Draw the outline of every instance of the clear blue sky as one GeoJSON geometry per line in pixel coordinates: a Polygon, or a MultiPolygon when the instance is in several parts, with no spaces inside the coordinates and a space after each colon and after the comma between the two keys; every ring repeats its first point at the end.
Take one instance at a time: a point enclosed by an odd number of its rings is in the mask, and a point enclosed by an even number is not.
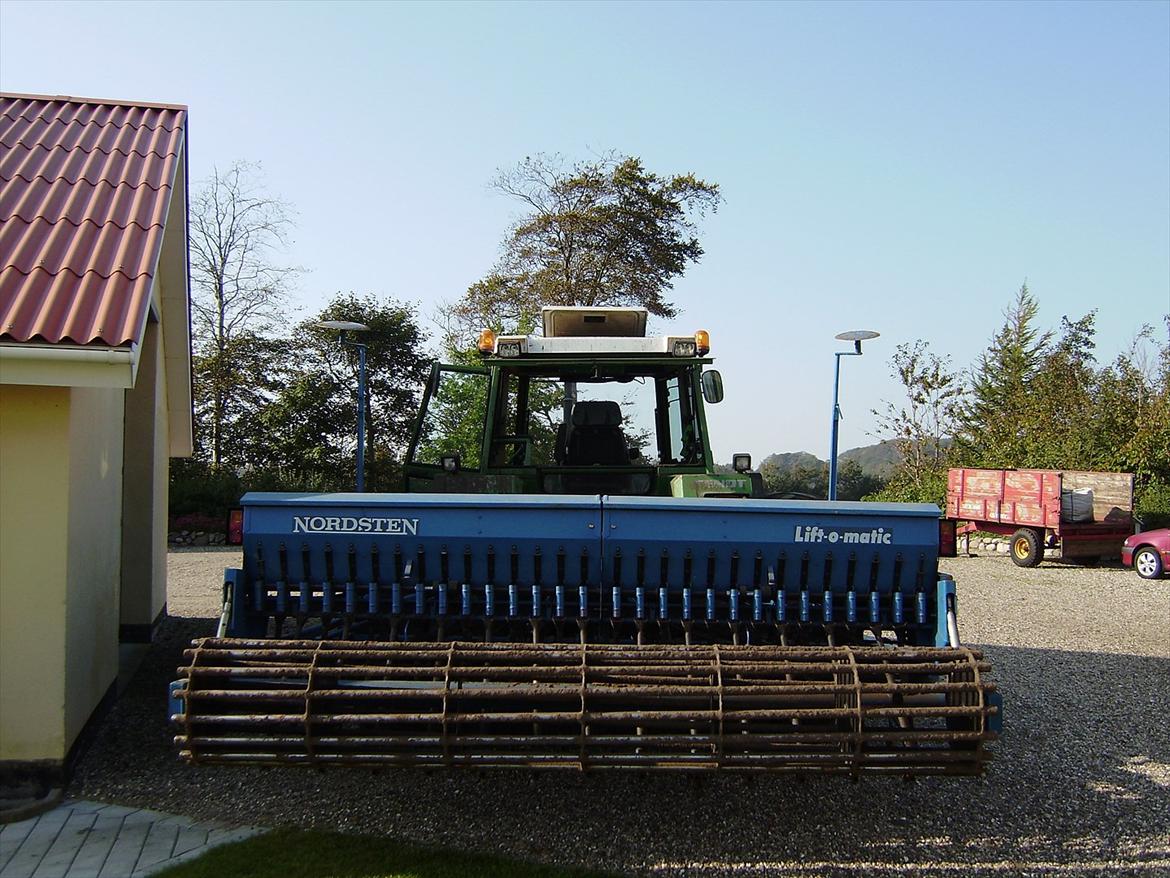
{"type": "Polygon", "coordinates": [[[489,270],[515,207],[486,188],[495,171],[539,150],[579,157],[608,148],[639,156],[657,173],[692,172],[721,185],[727,203],[702,227],[706,257],[675,285],[679,329],[708,328],[728,397],[712,414],[716,453],[808,450],[826,457],[835,333],[852,328],[876,328],[883,336],[844,365],[842,449],[874,441],[870,409],[898,396],[887,362],[897,343],[923,338],[965,368],[1002,323],[1002,310],[1026,278],[1047,326],[1097,307],[1101,359],[1113,359],[1143,323],[1170,311],[1170,3],[505,4],[28,4],[5,0],[0,7],[0,85],[4,90],[188,103],[192,180],[241,158],[263,162],[269,189],[295,204],[300,216],[289,260],[312,270],[300,283],[299,303],[312,310],[336,290],[372,291],[420,303],[427,314],[489,270]]]}

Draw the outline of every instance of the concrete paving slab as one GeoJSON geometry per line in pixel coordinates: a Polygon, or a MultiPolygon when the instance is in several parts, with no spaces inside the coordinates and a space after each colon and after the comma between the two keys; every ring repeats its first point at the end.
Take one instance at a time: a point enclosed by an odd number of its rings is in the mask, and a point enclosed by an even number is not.
{"type": "MultiPolygon", "coordinates": [[[[9,860],[0,876],[4,878],[31,878],[41,860],[52,846],[71,813],[68,809],[59,807],[32,819],[35,823],[28,834],[9,860]]],[[[20,826],[18,822],[0,827],[0,834],[5,834],[9,826],[20,826]]]]}
{"type": "Polygon", "coordinates": [[[185,854],[192,850],[203,847],[208,841],[209,830],[200,826],[186,826],[181,828],[173,852],[176,856],[185,854]]]}
{"type": "Polygon", "coordinates": [[[162,863],[173,855],[175,843],[179,833],[179,826],[173,823],[168,824],[161,821],[155,821],[150,827],[137,862],[135,866],[135,871],[140,872],[162,863]]]}
{"type": "Polygon", "coordinates": [[[97,878],[124,878],[134,871],[150,827],[149,823],[133,819],[135,815],[129,815],[124,821],[100,871],[97,878]]]}
{"type": "Polygon", "coordinates": [[[53,844],[46,853],[33,873],[33,878],[43,878],[43,876],[65,874],[70,868],[80,849],[79,835],[83,839],[89,832],[96,821],[97,813],[92,811],[79,813],[74,811],[69,816],[53,844]]]}
{"type": "Polygon", "coordinates": [[[52,810],[24,821],[0,826],[0,878],[128,878],[143,878],[176,863],[196,857],[214,846],[243,839],[263,831],[257,828],[212,822],[197,823],[183,816],[90,801],[67,800],[52,810]]]}
{"type": "Polygon", "coordinates": [[[71,867],[74,876],[99,874],[122,826],[124,815],[108,814],[103,811],[99,811],[91,832],[83,842],[71,867]]]}
{"type": "Polygon", "coordinates": [[[31,819],[20,823],[0,825],[0,869],[4,868],[13,855],[31,831],[36,821],[31,819]]]}
{"type": "Polygon", "coordinates": [[[86,813],[94,813],[114,807],[105,803],[94,801],[76,800],[71,803],[71,810],[74,815],[86,813]]]}

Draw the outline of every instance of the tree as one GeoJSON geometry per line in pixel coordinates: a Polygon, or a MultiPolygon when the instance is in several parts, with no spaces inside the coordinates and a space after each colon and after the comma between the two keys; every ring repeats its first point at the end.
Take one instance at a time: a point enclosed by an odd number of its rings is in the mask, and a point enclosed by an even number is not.
{"type": "Polygon", "coordinates": [[[949,357],[940,357],[929,350],[929,343],[919,339],[913,344],[900,344],[891,359],[892,375],[899,380],[906,392],[906,399],[902,404],[887,403],[884,411],[873,410],[881,435],[890,438],[899,455],[899,464],[890,482],[901,498],[935,502],[940,482],[945,484],[948,445],[957,428],[965,389],[959,375],[951,369],[949,357]]]}
{"type": "Polygon", "coordinates": [[[292,226],[290,206],[264,192],[258,181],[259,166],[239,161],[225,172],[214,171],[193,199],[190,217],[190,267],[192,286],[192,325],[195,354],[195,381],[207,402],[197,410],[202,449],[213,465],[241,463],[233,454],[231,433],[255,411],[256,398],[251,394],[258,381],[247,357],[284,318],[288,286],[299,269],[276,265],[276,252],[287,243],[292,226]]]}
{"type": "Polygon", "coordinates": [[[1064,315],[1058,337],[1034,328],[1037,308],[1025,285],[1006,314],[1006,322],[973,370],[974,382],[970,400],[962,407],[955,451],[956,462],[966,466],[997,468],[1023,467],[1133,472],[1139,503],[1145,495],[1162,497],[1170,480],[1170,318],[1166,318],[1166,341],[1156,342],[1152,327],[1143,327],[1128,350],[1104,368],[1096,365],[1095,311],[1075,320],[1064,315]]]}
{"type": "MultiPolygon", "coordinates": [[[[837,495],[839,500],[859,500],[882,489],[885,483],[882,479],[866,472],[857,461],[851,460],[840,461],[838,472],[838,484],[837,495]]],[[[827,495],[827,478],[826,480],[826,497],[827,495]]]]}
{"type": "Polygon", "coordinates": [[[960,428],[956,437],[956,444],[964,459],[991,467],[1022,467],[1026,453],[1021,419],[1029,410],[1032,402],[1031,383],[1041,365],[1051,338],[1051,332],[1042,333],[1034,326],[1039,307],[1024,283],[1019,290],[1013,303],[1005,313],[1005,322],[973,369],[970,394],[959,412],[960,428]]]}
{"type": "MultiPolygon", "coordinates": [[[[1119,468],[1134,472],[1139,490],[1157,491],[1160,497],[1170,497],[1170,314],[1164,318],[1165,334],[1161,342],[1154,342],[1153,327],[1144,326],[1133,345],[1106,370],[1099,384],[1098,407],[1105,413],[1102,420],[1111,420],[1119,426],[1113,435],[1126,435],[1116,446],[1119,468]],[[1153,357],[1146,355],[1150,347],[1155,348],[1153,357]]],[[[1161,512],[1170,517],[1170,507],[1162,506],[1161,512]]]]}
{"type": "Polygon", "coordinates": [[[1075,321],[1063,316],[1060,336],[1049,344],[1032,378],[1027,409],[1019,412],[1021,447],[1024,465],[1039,468],[1104,470],[1113,469],[1116,442],[1131,431],[1131,427],[1117,423],[1107,424],[1106,413],[1096,407],[1101,377],[1095,362],[1095,310],[1075,321]]]}
{"type": "Polygon", "coordinates": [[[614,154],[568,165],[558,156],[536,155],[497,175],[491,187],[523,204],[524,214],[505,238],[502,257],[488,276],[471,286],[463,298],[445,310],[458,346],[467,346],[472,332],[484,326],[513,331],[536,316],[543,305],[590,306],[637,305],[658,316],[673,317],[677,310],[666,297],[676,277],[703,255],[694,220],[716,210],[721,200],[718,186],[690,174],[663,177],[647,171],[639,158],[614,154]]]}
{"type": "MultiPolygon", "coordinates": [[[[537,331],[540,309],[546,305],[583,306],[638,305],[661,317],[677,313],[665,296],[677,276],[703,255],[694,220],[719,207],[719,188],[690,174],[661,177],[646,170],[639,159],[612,154],[568,166],[560,156],[535,155],[509,170],[499,172],[491,187],[523,205],[524,215],[508,232],[500,259],[487,276],[471,285],[461,299],[442,308],[444,360],[451,363],[478,364],[475,339],[481,329],[527,334],[537,331]]],[[[534,387],[529,400],[531,443],[534,460],[547,463],[566,393],[575,399],[576,388],[534,387]]],[[[429,437],[423,448],[426,454],[469,448],[482,427],[465,416],[446,424],[458,434],[429,437]]],[[[457,393],[451,389],[451,406],[464,414],[482,409],[485,394],[477,381],[466,379],[457,393]]],[[[644,447],[648,436],[629,434],[632,447],[644,447]]]]}
{"type": "Polygon", "coordinates": [[[400,463],[413,428],[420,391],[429,367],[425,336],[413,308],[396,300],[350,294],[337,294],[319,314],[295,327],[289,346],[294,353],[284,386],[260,415],[260,424],[270,443],[260,466],[279,473],[281,481],[306,489],[333,490],[352,486],[354,479],[358,353],[352,346],[341,347],[336,332],[315,326],[319,321],[344,319],[366,324],[371,329],[354,339],[367,345],[366,451],[367,483],[372,490],[388,490],[397,486],[400,463]]]}
{"type": "Polygon", "coordinates": [[[205,342],[197,344],[192,360],[194,419],[196,446],[204,451],[201,457],[215,467],[225,464],[236,470],[252,466],[265,456],[268,438],[260,428],[258,414],[280,391],[287,378],[289,347],[288,340],[262,336],[246,330],[235,334],[220,348],[205,342]]]}
{"type": "Polygon", "coordinates": [[[815,497],[826,497],[828,480],[827,465],[818,461],[816,464],[799,464],[789,467],[781,467],[773,461],[764,460],[759,468],[767,494],[787,494],[792,493],[805,494],[815,497]]]}
{"type": "MultiPolygon", "coordinates": [[[[818,461],[814,464],[797,464],[788,468],[779,466],[773,460],[766,460],[759,466],[767,494],[804,494],[818,498],[825,498],[828,494],[828,463],[818,461]]],[[[857,500],[880,489],[883,483],[881,479],[866,473],[855,460],[842,460],[838,469],[838,498],[844,500],[857,500]]]]}

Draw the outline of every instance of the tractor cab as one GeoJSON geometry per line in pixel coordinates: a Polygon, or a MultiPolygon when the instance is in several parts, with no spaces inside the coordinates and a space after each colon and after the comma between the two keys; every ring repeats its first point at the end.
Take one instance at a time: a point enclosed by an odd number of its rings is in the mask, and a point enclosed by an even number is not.
{"type": "Polygon", "coordinates": [[[645,309],[555,307],[542,309],[543,335],[498,335],[486,329],[479,338],[479,365],[435,364],[427,385],[406,464],[407,488],[413,492],[587,494],[685,496],[751,496],[759,492],[757,473],[716,473],[706,426],[705,405],[718,403],[724,396],[720,374],[710,367],[708,334],[647,336],[645,309]]]}

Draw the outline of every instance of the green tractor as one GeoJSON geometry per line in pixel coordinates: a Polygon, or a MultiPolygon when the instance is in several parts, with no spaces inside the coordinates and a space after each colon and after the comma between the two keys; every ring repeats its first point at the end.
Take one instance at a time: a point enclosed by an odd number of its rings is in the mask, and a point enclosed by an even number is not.
{"type": "Polygon", "coordinates": [[[574,494],[747,497],[762,495],[760,475],[750,472],[750,456],[735,455],[736,473],[716,472],[706,423],[705,406],[723,400],[720,372],[710,368],[708,332],[701,330],[690,336],[645,336],[647,311],[633,308],[544,308],[542,336],[480,334],[481,366],[435,364],[428,383],[406,465],[407,491],[516,494],[574,494]]]}

